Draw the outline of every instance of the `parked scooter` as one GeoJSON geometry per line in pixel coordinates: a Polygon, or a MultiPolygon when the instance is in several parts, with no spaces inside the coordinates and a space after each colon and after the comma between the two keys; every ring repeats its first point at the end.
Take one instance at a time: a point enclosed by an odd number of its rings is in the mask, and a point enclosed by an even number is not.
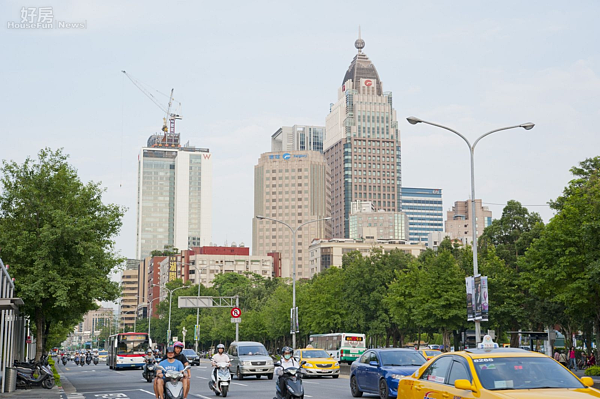
{"type": "Polygon", "coordinates": [[[156,365],[156,369],[162,369],[165,378],[164,389],[164,399],[183,399],[183,384],[181,380],[183,379],[184,375],[191,366],[186,366],[182,372],[174,371],[166,371],[161,365],[156,365]]]}
{"type": "Polygon", "coordinates": [[[29,388],[34,385],[41,385],[43,388],[50,389],[55,385],[54,377],[52,371],[49,366],[44,365],[41,363],[36,363],[32,364],[28,363],[19,363],[15,362],[15,367],[17,371],[17,387],[22,388],[29,388]],[[37,377],[33,376],[37,373],[37,377]]]}
{"type": "Polygon", "coordinates": [[[155,377],[157,372],[156,367],[157,365],[155,360],[153,359],[147,359],[146,362],[142,375],[147,381],[148,382],[152,382],[155,377]]]}
{"type": "Polygon", "coordinates": [[[231,376],[229,368],[229,363],[225,362],[219,362],[216,366],[217,371],[216,376],[216,381],[214,370],[211,374],[211,380],[209,383],[209,388],[214,391],[217,396],[222,394],[223,398],[227,396],[229,389],[231,380],[231,376]]]}
{"type": "MultiPolygon", "coordinates": [[[[284,392],[281,392],[280,384],[276,383],[276,399],[304,398],[304,390],[302,382],[302,366],[307,362],[303,360],[298,368],[292,367],[283,370],[282,378],[284,387],[285,387],[284,392]]],[[[276,367],[281,367],[281,363],[277,362],[273,365],[276,367]]]]}

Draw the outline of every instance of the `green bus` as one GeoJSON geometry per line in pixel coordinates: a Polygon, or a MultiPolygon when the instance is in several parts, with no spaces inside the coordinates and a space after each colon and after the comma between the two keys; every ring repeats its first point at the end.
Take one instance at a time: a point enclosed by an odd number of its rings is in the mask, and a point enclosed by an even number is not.
{"type": "Polygon", "coordinates": [[[365,334],[351,333],[331,333],[329,334],[313,334],[309,336],[309,342],[314,348],[323,349],[328,352],[331,357],[335,359],[340,363],[344,362],[350,364],[355,360],[360,357],[365,350],[365,334]]]}

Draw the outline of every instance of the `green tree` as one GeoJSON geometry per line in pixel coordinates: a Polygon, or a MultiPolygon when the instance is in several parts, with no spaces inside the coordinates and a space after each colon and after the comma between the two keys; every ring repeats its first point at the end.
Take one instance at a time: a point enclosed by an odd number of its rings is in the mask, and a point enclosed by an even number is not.
{"type": "Polygon", "coordinates": [[[3,161],[0,200],[0,244],[3,260],[11,266],[11,274],[16,280],[16,295],[24,300],[23,312],[31,317],[37,327],[37,356],[41,356],[53,325],[60,323],[65,327],[72,326],[88,311],[97,308],[96,301],[111,301],[118,297],[120,287],[107,276],[124,260],[116,254],[113,238],[118,234],[121,227],[124,209],[114,204],[105,205],[102,201],[103,190],[98,183],[83,183],[79,178],[75,169],[67,163],[67,156],[60,150],[43,149],[39,152],[37,161],[30,158],[20,165],[13,161],[3,161]]]}
{"type": "MultiPolygon", "coordinates": [[[[550,204],[557,213],[549,222],[538,240],[534,241],[521,264],[527,269],[532,290],[536,294],[563,308],[564,312],[563,320],[555,320],[563,323],[571,321],[573,329],[586,329],[586,321],[592,320],[596,333],[596,343],[600,342],[600,257],[600,157],[587,159],[580,163],[580,167],[572,167],[571,172],[575,178],[569,182],[562,195],[550,204]]],[[[556,319],[560,318],[562,314],[557,314],[556,319]]]]}

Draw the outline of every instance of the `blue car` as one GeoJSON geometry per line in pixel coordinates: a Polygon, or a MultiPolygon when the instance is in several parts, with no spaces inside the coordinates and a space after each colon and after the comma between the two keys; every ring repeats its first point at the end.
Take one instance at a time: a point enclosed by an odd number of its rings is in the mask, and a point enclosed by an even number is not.
{"type": "Polygon", "coordinates": [[[350,371],[350,384],[351,392],[353,397],[361,397],[363,393],[367,393],[378,394],[382,399],[393,398],[397,397],[398,382],[400,378],[413,373],[427,361],[421,354],[413,349],[404,349],[390,348],[388,349],[373,349],[365,351],[361,357],[352,363],[350,371]]]}

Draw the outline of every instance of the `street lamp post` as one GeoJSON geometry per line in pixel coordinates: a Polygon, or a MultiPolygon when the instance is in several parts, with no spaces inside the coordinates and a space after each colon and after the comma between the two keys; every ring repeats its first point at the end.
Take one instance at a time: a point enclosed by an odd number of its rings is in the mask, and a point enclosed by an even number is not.
{"type": "MultiPolygon", "coordinates": [[[[414,125],[419,123],[423,123],[438,127],[449,131],[457,135],[463,139],[469,148],[470,154],[471,178],[471,213],[473,257],[473,267],[474,277],[478,275],[478,260],[477,253],[478,249],[477,240],[476,212],[475,205],[475,179],[474,154],[477,143],[482,139],[487,136],[497,132],[517,128],[523,128],[526,130],[531,130],[535,125],[530,122],[512,126],[505,127],[493,130],[486,133],[477,138],[472,145],[465,136],[453,129],[442,125],[426,121],[411,116],[406,119],[409,123],[414,125]]],[[[482,340],[480,336],[481,332],[480,320],[475,319],[475,333],[476,343],[478,343],[482,340]]]]}
{"type": "MultiPolygon", "coordinates": [[[[260,215],[256,215],[256,218],[260,220],[269,220],[280,223],[284,225],[289,228],[292,233],[293,237],[293,296],[292,313],[296,319],[297,316],[296,311],[296,262],[297,255],[296,251],[297,235],[298,230],[305,225],[316,222],[323,221],[331,220],[331,217],[327,217],[308,221],[297,226],[295,229],[288,224],[280,220],[260,215]]],[[[296,334],[295,321],[294,318],[291,322],[293,327],[292,330],[292,346],[295,350],[296,346],[296,334]]]]}
{"type": "Polygon", "coordinates": [[[168,324],[167,341],[167,345],[169,344],[171,329],[171,318],[172,298],[173,292],[179,289],[186,288],[188,287],[184,286],[178,287],[174,289],[169,289],[165,286],[161,286],[156,284],[153,284],[153,286],[158,286],[162,288],[163,288],[169,292],[169,311],[168,324]]]}
{"type": "MultiPolygon", "coordinates": [[[[199,329],[199,306],[197,309],[197,313],[195,329],[195,351],[198,352],[199,329]]],[[[205,269],[209,267],[209,265],[204,266],[206,267],[200,268],[196,265],[194,265],[196,270],[196,275],[197,279],[198,287],[197,297],[200,297],[200,292],[201,278],[200,269],[205,269]]]]}

